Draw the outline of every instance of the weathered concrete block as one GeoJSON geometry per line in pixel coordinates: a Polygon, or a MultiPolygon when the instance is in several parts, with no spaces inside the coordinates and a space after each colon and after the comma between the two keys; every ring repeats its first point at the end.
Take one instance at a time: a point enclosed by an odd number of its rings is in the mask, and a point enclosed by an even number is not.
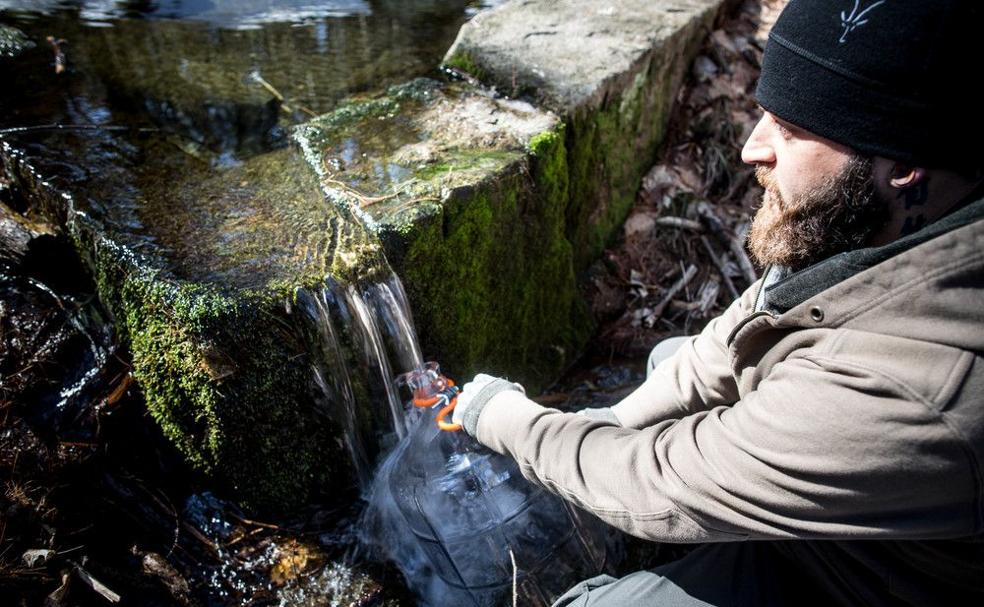
{"type": "Polygon", "coordinates": [[[676,93],[686,70],[726,0],[617,0],[601,3],[590,0],[513,0],[478,15],[463,27],[444,60],[444,65],[465,71],[505,95],[531,98],[561,116],[566,122],[571,201],[567,211],[567,231],[574,245],[579,271],[598,255],[629,212],[642,176],[652,164],[666,128],[676,93]]]}
{"type": "MultiPolygon", "coordinates": [[[[276,509],[303,503],[317,488],[339,483],[349,471],[345,442],[357,434],[372,436],[388,424],[371,385],[388,381],[386,364],[375,369],[355,352],[368,342],[365,331],[338,345],[313,343],[336,333],[310,324],[350,321],[361,304],[357,291],[385,272],[382,249],[406,284],[426,354],[440,359],[449,373],[465,380],[477,369],[502,374],[536,388],[554,377],[579,353],[591,330],[589,315],[577,292],[575,272],[599,251],[632,202],[639,179],[656,151],[675,89],[702,27],[714,17],[721,1],[646,2],[625,0],[600,8],[585,0],[533,3],[512,2],[468,24],[447,59],[508,92],[527,95],[556,112],[540,110],[525,102],[496,99],[470,87],[415,80],[375,96],[356,98],[290,132],[290,146],[228,163],[165,133],[87,124],[67,128],[14,130],[0,134],[0,160],[5,178],[30,197],[30,209],[63,228],[94,274],[101,299],[112,315],[152,414],[188,459],[254,507],[276,509]],[[317,372],[332,365],[358,370],[359,377],[334,386],[317,372]]],[[[36,49],[17,58],[33,74],[49,60],[36,49]]],[[[166,98],[173,85],[159,83],[147,88],[166,98]]],[[[113,114],[125,125],[126,110],[113,114]]]]}
{"type": "Polygon", "coordinates": [[[330,482],[345,486],[351,470],[341,445],[342,424],[313,406],[320,396],[313,381],[311,353],[298,321],[288,308],[298,289],[323,289],[325,275],[355,276],[352,252],[369,267],[378,249],[358,223],[345,221],[338,209],[325,204],[317,179],[294,150],[286,149],[249,160],[236,168],[218,172],[159,137],[130,132],[67,129],[3,135],[0,163],[4,177],[30,201],[27,212],[56,223],[68,234],[95,277],[100,299],[114,318],[115,330],[132,355],[133,373],[143,391],[151,414],[190,462],[253,508],[275,510],[299,504],[330,482]]]}
{"type": "Polygon", "coordinates": [[[555,116],[522,102],[497,100],[464,87],[439,87],[434,82],[422,80],[391,89],[386,96],[354,103],[298,129],[309,140],[325,184],[340,198],[362,206],[385,243],[387,256],[407,288],[425,353],[440,358],[449,372],[465,379],[478,370],[505,374],[535,389],[555,377],[579,352],[591,330],[590,319],[575,287],[572,247],[566,238],[564,210],[569,197],[567,160],[563,127],[555,116]]]}

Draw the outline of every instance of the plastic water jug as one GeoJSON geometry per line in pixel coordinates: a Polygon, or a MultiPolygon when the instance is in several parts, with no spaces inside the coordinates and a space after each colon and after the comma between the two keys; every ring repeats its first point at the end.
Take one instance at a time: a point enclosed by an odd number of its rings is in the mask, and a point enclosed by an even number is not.
{"type": "Polygon", "coordinates": [[[387,541],[415,542],[416,547],[390,546],[388,551],[395,555],[417,554],[429,563],[426,575],[418,565],[407,571],[408,583],[427,604],[488,606],[511,603],[514,584],[519,605],[546,605],[579,580],[599,574],[605,565],[605,527],[600,521],[525,479],[512,459],[493,452],[462,432],[445,432],[436,426],[437,407],[420,411],[408,434],[383,470],[385,486],[407,532],[387,541]]]}

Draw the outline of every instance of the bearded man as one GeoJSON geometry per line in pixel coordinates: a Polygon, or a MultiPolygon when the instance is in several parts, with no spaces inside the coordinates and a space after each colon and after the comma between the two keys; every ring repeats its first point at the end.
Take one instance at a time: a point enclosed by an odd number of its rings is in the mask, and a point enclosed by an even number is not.
{"type": "Polygon", "coordinates": [[[508,381],[481,375],[464,387],[454,418],[482,443],[517,460],[525,475],[626,532],[655,541],[705,543],[679,561],[617,580],[604,576],[581,583],[558,601],[562,605],[927,605],[984,604],[984,189],[984,117],[966,86],[980,51],[974,40],[983,26],[979,3],[972,0],[790,0],[769,36],[756,95],[764,114],[742,148],[742,160],[754,166],[765,193],[748,239],[750,251],[766,269],[765,275],[697,336],[660,344],[653,353],[651,374],[637,391],[611,408],[573,414],[540,407],[508,381]]]}

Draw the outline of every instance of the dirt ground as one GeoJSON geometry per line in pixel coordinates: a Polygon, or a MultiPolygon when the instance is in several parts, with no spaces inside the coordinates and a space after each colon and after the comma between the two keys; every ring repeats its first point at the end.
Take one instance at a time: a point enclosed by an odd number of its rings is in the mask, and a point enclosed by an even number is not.
{"type": "MultiPolygon", "coordinates": [[[[395,570],[367,565],[344,568],[338,563],[359,561],[354,539],[343,530],[357,514],[358,505],[320,504],[285,521],[256,521],[207,492],[206,482],[185,466],[147,415],[138,389],[129,378],[126,355],[85,331],[92,313],[93,288],[85,283],[39,287],[44,280],[23,267],[21,276],[10,268],[25,261],[0,257],[0,551],[0,604],[58,607],[72,605],[255,605],[278,604],[331,605],[410,604],[395,570]],[[58,386],[78,368],[68,364],[84,351],[98,357],[101,347],[112,354],[99,373],[59,408],[58,386]],[[32,402],[49,405],[22,406],[30,389],[32,402]],[[304,580],[315,580],[319,586],[306,588],[304,580]]],[[[659,161],[645,177],[637,201],[618,238],[586,275],[583,289],[600,328],[585,358],[538,401],[563,408],[610,405],[642,383],[642,364],[650,348],[667,336],[693,334],[719,313],[754,280],[757,272],[744,253],[744,236],[761,194],[751,168],[740,163],[740,147],[760,116],[753,95],[766,34],[785,0],[747,0],[709,39],[678,98],[676,112],[659,161]]],[[[631,543],[624,571],[671,559],[681,549],[631,543]]]]}

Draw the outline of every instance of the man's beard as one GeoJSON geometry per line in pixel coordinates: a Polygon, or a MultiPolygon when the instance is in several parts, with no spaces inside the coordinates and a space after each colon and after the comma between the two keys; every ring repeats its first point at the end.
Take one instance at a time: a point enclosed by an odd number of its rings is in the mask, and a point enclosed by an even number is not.
{"type": "Polygon", "coordinates": [[[889,206],[876,195],[872,172],[872,160],[853,155],[839,174],[825,180],[806,193],[788,201],[783,199],[771,169],[760,166],[756,168],[756,178],[765,190],[762,205],[754,217],[748,237],[748,246],[754,260],[763,267],[773,264],[782,265],[797,271],[841,252],[861,248],[889,219],[889,206]]]}

